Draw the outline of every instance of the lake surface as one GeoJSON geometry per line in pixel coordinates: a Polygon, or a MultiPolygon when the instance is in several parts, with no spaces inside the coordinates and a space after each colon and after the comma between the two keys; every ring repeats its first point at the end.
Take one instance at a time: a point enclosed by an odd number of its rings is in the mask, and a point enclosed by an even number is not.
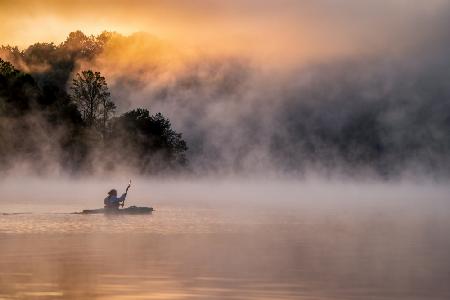
{"type": "Polygon", "coordinates": [[[295,191],[289,194],[292,199],[284,201],[270,191],[254,195],[265,199],[259,201],[243,189],[234,191],[235,195],[246,195],[239,199],[216,201],[205,199],[199,201],[183,202],[172,197],[172,201],[162,201],[156,196],[153,203],[139,202],[156,207],[156,211],[150,216],[113,216],[68,214],[83,208],[96,208],[82,201],[77,203],[43,203],[39,205],[32,201],[19,201],[15,204],[1,202],[1,212],[31,212],[30,214],[0,215],[0,299],[450,299],[450,207],[444,193],[426,198],[427,192],[412,194],[416,196],[405,199],[406,191],[378,201],[353,193],[352,199],[333,199],[311,193],[309,198],[295,191]]]}

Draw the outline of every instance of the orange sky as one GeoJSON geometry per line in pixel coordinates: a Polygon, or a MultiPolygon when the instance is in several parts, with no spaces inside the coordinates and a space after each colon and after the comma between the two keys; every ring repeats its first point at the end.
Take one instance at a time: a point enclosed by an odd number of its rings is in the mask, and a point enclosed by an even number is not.
{"type": "Polygon", "coordinates": [[[79,29],[89,34],[95,34],[104,30],[115,31],[126,34],[138,31],[144,31],[175,43],[181,47],[196,47],[203,50],[240,52],[264,58],[278,58],[302,60],[402,47],[428,32],[427,21],[432,20],[447,5],[445,0],[369,0],[365,1],[353,0],[342,1],[336,0],[324,0],[306,1],[284,0],[263,1],[253,0],[232,1],[204,0],[177,1],[133,0],[114,1],[74,0],[0,0],[0,16],[4,24],[0,28],[0,44],[18,45],[23,47],[38,41],[62,42],[69,32],[79,29]]]}

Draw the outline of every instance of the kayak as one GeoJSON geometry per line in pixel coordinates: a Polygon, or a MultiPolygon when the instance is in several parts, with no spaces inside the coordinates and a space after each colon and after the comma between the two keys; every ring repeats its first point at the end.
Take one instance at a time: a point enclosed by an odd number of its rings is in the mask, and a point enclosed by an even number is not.
{"type": "Polygon", "coordinates": [[[82,214],[151,214],[154,209],[151,207],[142,207],[130,206],[130,207],[119,209],[107,209],[107,208],[88,210],[84,210],[80,213],[82,214]]]}

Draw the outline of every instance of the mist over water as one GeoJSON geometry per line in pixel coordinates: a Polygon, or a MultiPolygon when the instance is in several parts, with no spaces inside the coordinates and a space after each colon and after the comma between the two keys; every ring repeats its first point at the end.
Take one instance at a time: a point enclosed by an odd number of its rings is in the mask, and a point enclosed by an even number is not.
{"type": "MultiPolygon", "coordinates": [[[[68,53],[48,50],[48,45],[27,48],[28,61],[0,50],[0,56],[13,62],[16,67],[32,74],[41,84],[49,78],[57,78],[64,87],[68,88],[74,75],[82,70],[91,69],[102,72],[108,83],[112,99],[118,106],[118,114],[139,107],[148,108],[152,113],[161,112],[170,119],[176,131],[182,133],[188,145],[189,170],[196,174],[218,174],[222,175],[245,174],[253,176],[263,173],[298,175],[303,176],[309,172],[319,172],[326,176],[335,173],[346,176],[392,178],[411,176],[440,178],[449,176],[450,88],[448,82],[450,61],[448,56],[449,42],[448,30],[450,10],[444,0],[411,5],[398,1],[361,3],[353,1],[340,5],[325,0],[310,5],[285,0],[285,6],[276,3],[264,4],[253,12],[254,0],[239,4],[215,4],[225,8],[224,14],[236,13],[237,23],[242,23],[244,36],[258,37],[253,27],[259,24],[266,37],[248,49],[222,49],[218,46],[226,43],[225,35],[220,43],[215,39],[193,45],[166,35],[147,34],[144,26],[138,34],[112,34],[99,51],[87,57],[76,53],[73,60],[60,64],[50,62],[68,53]],[[273,16],[284,17],[281,28],[272,25],[273,16]],[[325,21],[321,28],[306,13],[325,21]],[[264,54],[271,44],[279,45],[279,50],[264,54]],[[37,59],[37,53],[49,51],[48,57],[37,59]],[[269,17],[263,22],[254,16],[259,13],[269,17]],[[249,12],[248,16],[237,12],[237,7],[249,12]],[[310,45],[315,51],[305,51],[310,45]]],[[[45,161],[56,161],[49,173],[64,172],[56,158],[59,152],[56,148],[45,161]]],[[[226,23],[230,31],[234,25],[222,20],[220,13],[210,11],[212,2],[203,8],[211,13],[211,20],[226,23]]],[[[53,149],[52,140],[42,131],[42,148],[53,149]]],[[[202,7],[201,2],[185,6],[188,12],[202,7]]],[[[116,3],[107,9],[113,10],[121,6],[116,3]]],[[[58,10],[67,11],[63,4],[58,10]]]]}
{"type": "Polygon", "coordinates": [[[450,256],[450,80],[450,5],[445,1],[269,1],[146,1],[52,1],[0,1],[0,16],[6,25],[0,29],[0,44],[18,44],[22,48],[0,47],[0,56],[19,70],[0,88],[0,144],[0,299],[293,299],[450,299],[450,256]],[[127,110],[145,108],[168,117],[175,134],[181,133],[187,145],[186,165],[163,173],[155,168],[167,164],[156,155],[144,169],[145,159],[121,136],[90,136],[69,95],[72,77],[86,69],[102,72],[119,116],[127,110]],[[102,208],[106,193],[115,187],[121,195],[131,177],[132,185],[125,204],[155,208],[151,215],[78,215],[82,210],[102,208]],[[7,102],[22,103],[31,104],[19,118],[7,109],[7,102]],[[100,150],[117,148],[119,156],[100,150]],[[86,138],[82,148],[70,146],[86,138]],[[26,23],[30,29],[28,37],[22,31],[26,23]],[[41,43],[29,46],[36,37],[41,43]],[[105,29],[113,31],[94,36],[105,29]],[[74,118],[67,123],[67,113],[74,118]]]}
{"type": "MultiPolygon", "coordinates": [[[[266,25],[254,20],[266,34],[263,45],[251,51],[206,51],[213,42],[190,48],[176,43],[157,41],[150,34],[134,34],[110,43],[101,54],[92,61],[80,64],[80,69],[93,66],[109,77],[113,98],[122,109],[142,106],[154,111],[163,111],[186,139],[189,147],[188,158],[195,173],[256,174],[267,172],[303,175],[311,170],[327,175],[334,172],[348,176],[402,177],[411,173],[434,177],[448,177],[449,163],[449,90],[448,26],[449,6],[440,0],[425,4],[416,2],[412,5],[394,1],[360,3],[353,1],[340,5],[327,1],[308,4],[285,1],[283,5],[272,3],[263,5],[248,15],[258,14],[283,16],[282,28],[275,32],[268,19],[266,25]],[[282,47],[268,57],[261,54],[268,48],[267,44],[278,44],[282,47]],[[314,57],[306,55],[301,51],[312,45],[316,49],[314,57]],[[325,22],[321,27],[307,17],[307,12],[325,22]],[[303,35],[307,39],[313,35],[318,41],[301,43],[303,35]],[[288,43],[281,38],[285,31],[291,38],[288,43]],[[342,43],[349,49],[341,50],[342,43]],[[414,26],[415,19],[421,25],[414,26]]],[[[231,9],[253,7],[254,1],[243,1],[246,3],[233,5],[217,4],[231,9]]],[[[247,16],[237,14],[239,20],[246,20],[247,16]]],[[[249,29],[247,34],[255,32],[249,29]]]]}
{"type": "Polygon", "coordinates": [[[66,214],[84,209],[101,207],[104,195],[112,186],[121,191],[122,178],[81,180],[24,178],[3,180],[1,185],[2,197],[0,208],[1,213],[28,212],[33,214],[0,215],[0,267],[0,296],[5,299],[27,299],[33,297],[109,299],[147,298],[154,299],[340,299],[376,297],[382,299],[446,299],[450,294],[447,283],[448,277],[450,240],[447,233],[450,228],[448,196],[450,192],[447,186],[434,183],[401,182],[393,183],[310,180],[154,180],[142,178],[134,181],[125,205],[152,206],[156,211],[150,216],[114,216],[66,214]]]}

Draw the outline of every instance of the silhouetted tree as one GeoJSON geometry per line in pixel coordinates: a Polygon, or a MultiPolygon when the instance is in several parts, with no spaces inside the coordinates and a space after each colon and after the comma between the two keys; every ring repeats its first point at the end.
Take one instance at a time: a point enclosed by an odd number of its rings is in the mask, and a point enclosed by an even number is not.
{"type": "Polygon", "coordinates": [[[97,126],[104,134],[106,131],[107,122],[116,109],[116,107],[114,103],[110,101],[110,95],[105,78],[100,73],[89,70],[76,74],[71,88],[72,94],[72,98],[79,108],[86,123],[90,127],[97,126]]]}
{"type": "Polygon", "coordinates": [[[70,33],[66,40],[58,45],[51,43],[36,43],[21,51],[18,47],[6,46],[0,46],[0,57],[10,62],[17,68],[24,72],[26,72],[33,76],[40,86],[48,84],[57,86],[61,89],[65,89],[66,85],[77,65],[78,61],[82,60],[86,62],[90,61],[103,51],[104,47],[113,36],[118,34],[106,31],[96,36],[92,35],[88,36],[80,31],[75,31],[70,33]]]}
{"type": "Polygon", "coordinates": [[[6,168],[16,160],[33,161],[38,170],[45,170],[44,157],[57,161],[60,157],[62,166],[75,170],[81,168],[84,158],[77,153],[86,153],[87,146],[83,137],[84,123],[76,106],[72,103],[68,94],[56,86],[48,85],[41,89],[33,77],[16,69],[10,63],[0,59],[0,166],[0,170],[6,168]],[[59,153],[59,157],[51,157],[50,153],[59,153]]]}
{"type": "Polygon", "coordinates": [[[1,109],[0,114],[8,116],[17,116],[22,115],[31,109],[32,103],[36,103],[39,96],[39,90],[37,84],[31,76],[16,69],[10,63],[0,59],[0,95],[1,109]]]}
{"type": "Polygon", "coordinates": [[[111,141],[113,141],[115,148],[123,149],[122,154],[124,160],[131,154],[138,159],[136,166],[144,173],[155,172],[167,169],[172,169],[186,165],[185,153],[188,148],[180,133],[175,132],[172,128],[169,120],[160,113],[153,115],[146,109],[139,108],[128,112],[113,121],[111,141]]]}
{"type": "Polygon", "coordinates": [[[14,66],[10,63],[6,61],[5,61],[0,58],[0,75],[4,77],[8,77],[12,75],[18,74],[19,72],[18,70],[14,68],[14,66]]]}
{"type": "Polygon", "coordinates": [[[98,44],[96,37],[92,35],[87,37],[82,31],[78,30],[70,33],[66,40],[59,47],[64,50],[74,56],[78,58],[86,58],[90,59],[96,54],[100,52],[102,44],[98,44]]]}
{"type": "MultiPolygon", "coordinates": [[[[128,112],[118,118],[111,119],[116,105],[111,101],[105,78],[98,72],[84,71],[75,76],[70,95],[51,80],[40,87],[31,75],[17,70],[11,63],[0,59],[0,171],[12,165],[16,160],[25,161],[32,161],[38,171],[45,170],[48,160],[59,160],[60,166],[71,172],[88,171],[93,167],[92,154],[103,156],[102,162],[108,169],[108,163],[113,165],[120,160],[121,164],[136,167],[143,173],[156,172],[166,169],[173,169],[186,164],[185,152],[187,148],[179,133],[175,132],[171,127],[170,121],[161,114],[150,115],[149,110],[139,109],[128,112]],[[108,147],[103,147],[105,138],[109,138],[108,147]],[[111,123],[110,130],[105,130],[111,123]],[[58,153],[54,157],[50,153],[58,153]]],[[[95,168],[100,164],[96,160],[95,168]]],[[[44,50],[52,47],[44,46],[44,50]]]]}

